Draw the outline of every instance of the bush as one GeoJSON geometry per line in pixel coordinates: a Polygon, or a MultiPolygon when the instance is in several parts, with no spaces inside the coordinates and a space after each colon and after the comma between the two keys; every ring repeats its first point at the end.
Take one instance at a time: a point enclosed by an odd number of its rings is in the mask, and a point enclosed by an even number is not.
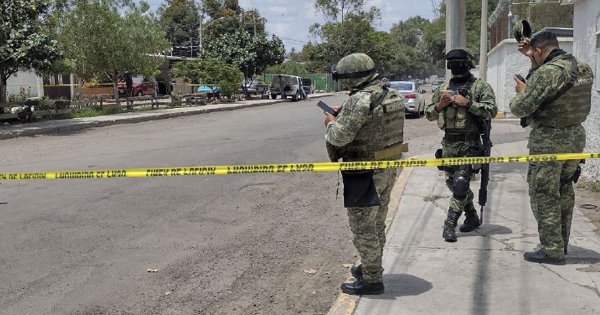
{"type": "Polygon", "coordinates": [[[175,64],[171,72],[172,77],[176,77],[185,78],[195,83],[200,82],[203,84],[213,84],[221,87],[221,94],[229,97],[234,94],[240,84],[243,73],[238,69],[236,67],[215,59],[207,58],[208,59],[189,61],[185,61],[175,64]]]}

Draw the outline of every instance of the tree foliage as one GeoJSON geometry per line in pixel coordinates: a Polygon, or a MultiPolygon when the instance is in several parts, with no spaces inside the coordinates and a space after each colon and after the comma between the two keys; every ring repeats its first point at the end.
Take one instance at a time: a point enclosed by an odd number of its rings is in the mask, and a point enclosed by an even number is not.
{"type": "MultiPolygon", "coordinates": [[[[446,12],[445,2],[441,1],[438,10],[438,17],[429,24],[425,29],[424,36],[427,49],[432,53],[432,62],[442,65],[444,64],[445,48],[445,34],[446,12]]],[[[481,0],[466,0],[466,29],[467,47],[474,55],[477,60],[479,58],[481,19],[481,0]]],[[[488,16],[492,14],[497,5],[500,0],[489,0],[488,7],[488,16]]]]}
{"type": "Polygon", "coordinates": [[[50,2],[45,0],[14,0],[0,2],[0,102],[6,102],[6,84],[9,77],[20,70],[34,70],[39,72],[49,69],[54,61],[61,56],[56,43],[43,30],[41,22],[43,15],[47,12],[50,2]]]}
{"type": "Polygon", "coordinates": [[[235,66],[243,72],[245,78],[253,78],[257,75],[263,73],[267,66],[278,64],[283,62],[285,51],[282,40],[273,35],[270,39],[266,36],[265,29],[266,21],[257,10],[244,11],[239,5],[238,0],[203,0],[203,9],[211,19],[204,24],[206,31],[206,38],[203,42],[203,58],[214,58],[235,66]]]}
{"type": "MultiPolygon", "coordinates": [[[[164,59],[152,55],[166,50],[168,46],[164,30],[154,15],[150,12],[147,4],[136,5],[132,3],[115,0],[76,0],[63,17],[63,24],[60,29],[59,34],[60,46],[65,55],[65,62],[73,72],[84,78],[101,77],[108,76],[115,85],[118,80],[119,74],[126,71],[149,75],[155,74],[157,67],[164,59]]],[[[115,97],[119,97],[115,88],[115,97]]]]}
{"type": "Polygon", "coordinates": [[[302,76],[308,73],[308,72],[304,65],[298,62],[290,60],[280,64],[274,66],[268,67],[266,71],[269,73],[284,74],[302,76]]]}
{"type": "Polygon", "coordinates": [[[236,32],[223,34],[219,37],[212,40],[205,44],[204,56],[217,59],[238,67],[243,73],[245,77],[251,78],[259,74],[263,73],[267,66],[277,64],[283,62],[284,48],[282,41],[277,37],[273,35],[270,40],[262,36],[253,36],[249,33],[245,31],[238,31],[236,32]]]}
{"type": "Polygon", "coordinates": [[[241,71],[236,67],[222,61],[211,58],[207,58],[202,60],[184,61],[176,63],[171,71],[172,76],[186,78],[195,83],[200,82],[204,84],[214,84],[219,85],[222,89],[222,94],[228,96],[232,95],[240,85],[240,81],[243,75],[241,71]]]}
{"type": "Polygon", "coordinates": [[[198,34],[199,28],[200,18],[197,6],[195,5],[195,1],[189,0],[168,0],[159,8],[158,12],[160,19],[164,26],[167,38],[172,46],[192,46],[197,45],[199,36],[198,34]]]}
{"type": "Polygon", "coordinates": [[[513,4],[512,10],[514,15],[517,15],[515,19],[527,19],[532,25],[535,31],[540,30],[545,27],[562,27],[571,28],[573,27],[574,9],[574,5],[560,5],[560,3],[542,3],[532,4],[525,2],[517,4],[513,4]]]}

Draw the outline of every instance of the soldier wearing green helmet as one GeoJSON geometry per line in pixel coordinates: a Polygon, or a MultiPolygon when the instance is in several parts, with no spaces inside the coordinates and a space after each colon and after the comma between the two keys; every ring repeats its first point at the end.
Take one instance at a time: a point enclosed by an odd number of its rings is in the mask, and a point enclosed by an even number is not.
{"type": "MultiPolygon", "coordinates": [[[[336,108],[337,116],[326,113],[325,124],[327,128],[325,135],[328,154],[331,160],[336,162],[341,159],[345,162],[399,159],[406,150],[403,141],[404,111],[403,97],[396,90],[388,89],[382,84],[376,71],[374,62],[367,54],[356,53],[343,57],[332,69],[332,77],[350,90],[350,96],[341,107],[336,108]]],[[[350,227],[353,234],[353,241],[362,261],[350,270],[357,281],[341,284],[341,290],[348,294],[380,294],[384,292],[382,258],[385,241],[385,223],[390,195],[398,170],[392,169],[361,171],[342,171],[344,187],[344,205],[347,209],[350,227]]]]}
{"type": "MultiPolygon", "coordinates": [[[[489,120],[497,115],[497,107],[494,93],[490,85],[481,79],[477,79],[469,72],[474,66],[473,56],[464,49],[453,49],[446,54],[447,68],[451,70],[452,78],[441,85],[435,90],[431,102],[426,108],[426,116],[429,121],[437,121],[439,129],[444,130],[445,134],[442,140],[442,149],[435,153],[437,158],[481,156],[487,151],[483,145],[481,136],[485,131],[489,137],[489,120]]],[[[464,223],[459,228],[461,232],[469,232],[479,227],[481,223],[473,203],[474,195],[470,188],[470,181],[474,174],[480,170],[481,166],[468,165],[443,167],[447,177],[446,184],[452,193],[442,235],[446,242],[457,242],[455,228],[462,213],[466,216],[464,223]]]]}

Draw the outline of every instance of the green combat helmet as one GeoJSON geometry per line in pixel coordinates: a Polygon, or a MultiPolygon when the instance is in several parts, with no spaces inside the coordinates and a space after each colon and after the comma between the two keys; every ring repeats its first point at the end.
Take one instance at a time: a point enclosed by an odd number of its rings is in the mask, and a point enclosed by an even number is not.
{"type": "Polygon", "coordinates": [[[363,53],[353,53],[342,58],[337,64],[332,66],[331,72],[333,80],[338,80],[345,86],[349,88],[356,88],[372,80],[377,77],[374,61],[367,55],[363,53]]]}
{"type": "Polygon", "coordinates": [[[513,28],[513,35],[517,42],[521,42],[524,38],[531,38],[532,34],[532,28],[530,24],[527,20],[522,20],[520,21],[515,23],[514,27],[513,28]]]}

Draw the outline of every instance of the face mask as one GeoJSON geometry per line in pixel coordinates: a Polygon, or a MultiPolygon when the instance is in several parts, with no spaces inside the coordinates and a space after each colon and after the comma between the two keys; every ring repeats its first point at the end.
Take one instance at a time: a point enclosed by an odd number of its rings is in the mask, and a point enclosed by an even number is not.
{"type": "Polygon", "coordinates": [[[470,67],[468,62],[463,60],[458,60],[454,61],[448,61],[447,66],[447,68],[451,70],[453,77],[459,77],[467,75],[469,73],[470,67]]]}

